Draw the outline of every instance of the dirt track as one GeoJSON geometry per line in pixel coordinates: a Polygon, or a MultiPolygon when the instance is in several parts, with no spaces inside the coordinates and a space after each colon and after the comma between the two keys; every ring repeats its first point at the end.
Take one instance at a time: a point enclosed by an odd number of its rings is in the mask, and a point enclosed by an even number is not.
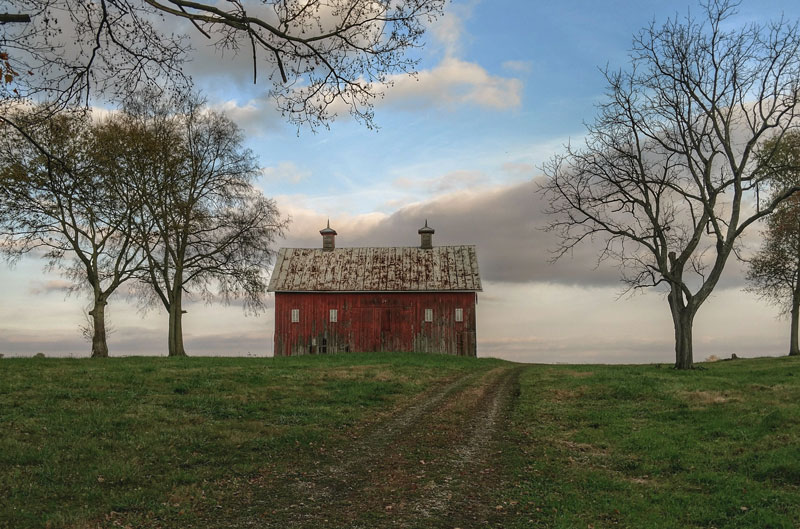
{"type": "Polygon", "coordinates": [[[501,478],[493,469],[493,458],[498,454],[494,444],[504,420],[504,412],[515,394],[520,367],[501,367],[488,372],[469,374],[421,395],[366,432],[329,464],[293,475],[283,476],[281,490],[272,497],[271,514],[258,520],[237,520],[232,526],[292,529],[329,527],[356,528],[389,527],[410,528],[491,526],[498,515],[489,495],[501,478]]]}

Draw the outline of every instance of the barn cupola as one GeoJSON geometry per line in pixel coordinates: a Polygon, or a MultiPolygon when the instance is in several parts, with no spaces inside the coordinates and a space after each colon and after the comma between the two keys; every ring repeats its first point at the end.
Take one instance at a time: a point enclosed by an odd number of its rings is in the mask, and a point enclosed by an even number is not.
{"type": "Polygon", "coordinates": [[[421,236],[421,243],[420,247],[423,249],[432,249],[432,237],[435,232],[433,228],[428,227],[427,220],[426,218],[424,227],[419,229],[418,232],[421,236]]]}
{"type": "Polygon", "coordinates": [[[335,247],[335,237],[338,233],[330,227],[330,223],[328,219],[327,227],[319,231],[323,238],[323,245],[322,249],[325,251],[332,251],[335,247]]]}

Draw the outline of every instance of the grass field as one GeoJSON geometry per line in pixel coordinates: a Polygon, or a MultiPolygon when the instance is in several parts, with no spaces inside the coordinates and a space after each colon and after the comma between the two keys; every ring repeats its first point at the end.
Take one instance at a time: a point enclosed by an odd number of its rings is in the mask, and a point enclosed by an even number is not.
{"type": "Polygon", "coordinates": [[[702,364],[705,369],[685,373],[662,366],[537,366],[526,370],[521,380],[522,392],[512,415],[504,463],[514,477],[498,499],[515,501],[516,513],[508,527],[597,528],[601,527],[716,528],[800,528],[800,358],[776,358],[702,364]]]}
{"type": "Polygon", "coordinates": [[[276,359],[167,358],[125,358],[101,360],[0,359],[0,527],[215,527],[236,526],[317,527],[329,517],[360,527],[367,521],[390,527],[450,527],[462,504],[479,502],[486,508],[460,520],[461,526],[525,527],[599,528],[604,527],[797,527],[800,519],[800,358],[763,359],[713,363],[693,372],[677,372],[665,366],[516,366],[497,360],[420,355],[354,355],[276,359]],[[304,476],[321,476],[340,503],[295,493],[304,476]],[[508,399],[495,399],[503,414],[482,402],[511,386],[508,399]],[[421,501],[447,489],[446,506],[421,501]],[[359,481],[358,490],[345,490],[337,481],[359,481]],[[471,426],[470,414],[482,414],[486,419],[471,426]],[[298,511],[307,508],[310,513],[298,523],[298,511]],[[372,458],[349,452],[378,452],[372,458]],[[379,432],[395,428],[392,438],[379,432]]]}

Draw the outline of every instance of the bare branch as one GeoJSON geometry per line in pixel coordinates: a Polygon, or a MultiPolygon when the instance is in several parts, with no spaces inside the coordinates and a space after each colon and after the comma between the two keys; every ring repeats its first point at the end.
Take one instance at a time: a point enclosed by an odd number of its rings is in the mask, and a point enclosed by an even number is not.
{"type": "Polygon", "coordinates": [[[20,14],[0,13],[0,24],[13,23],[27,23],[31,21],[30,15],[26,14],[20,14]]]}
{"type": "Polygon", "coordinates": [[[51,102],[53,112],[74,104],[87,104],[91,96],[122,102],[133,90],[163,86],[185,94],[189,83],[181,68],[190,51],[184,38],[164,29],[166,20],[188,20],[204,37],[215,40],[218,49],[237,52],[246,41],[253,61],[254,82],[260,82],[257,72],[266,72],[268,94],[289,121],[298,125],[325,126],[335,117],[333,103],[343,103],[353,116],[372,127],[372,103],[393,74],[414,73],[419,60],[409,53],[421,45],[426,26],[442,13],[445,0],[406,0],[402,2],[363,0],[311,0],[307,2],[262,1],[261,5],[245,8],[243,2],[200,2],[180,0],[101,0],[93,3],[76,0],[19,0],[19,10],[31,13],[32,22],[6,39],[14,71],[32,73],[20,77],[0,95],[9,100],[33,99],[51,102]]]}
{"type": "Polygon", "coordinates": [[[797,24],[782,21],[762,26],[753,24],[735,29],[726,29],[737,4],[726,0],[711,0],[704,7],[707,19],[671,19],[659,26],[654,22],[634,37],[630,71],[605,71],[608,87],[607,101],[601,104],[582,147],[566,146],[566,154],[554,158],[544,169],[549,179],[542,187],[553,219],[547,228],[559,235],[561,243],[554,253],[558,259],[588,239],[599,244],[599,258],[619,262],[626,291],[662,285],[668,288],[668,298],[676,330],[676,367],[692,367],[691,326],[695,313],[710,295],[742,233],[800,190],[796,184],[784,186],[753,211],[748,207],[765,178],[764,157],[755,156],[767,138],[782,138],[798,127],[797,116],[800,93],[800,37],[797,24]]]}

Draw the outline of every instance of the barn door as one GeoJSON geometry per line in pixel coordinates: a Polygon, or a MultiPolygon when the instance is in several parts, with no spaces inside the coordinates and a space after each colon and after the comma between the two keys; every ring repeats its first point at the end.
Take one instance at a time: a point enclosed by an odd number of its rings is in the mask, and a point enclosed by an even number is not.
{"type": "Polygon", "coordinates": [[[383,347],[383,341],[384,309],[379,307],[358,307],[353,309],[354,317],[352,330],[353,352],[374,352],[388,350],[383,347]]]}
{"type": "Polygon", "coordinates": [[[396,352],[408,352],[413,350],[413,328],[412,313],[410,307],[360,307],[353,310],[359,313],[357,318],[358,326],[353,328],[354,351],[369,352],[375,351],[396,352]]]}

